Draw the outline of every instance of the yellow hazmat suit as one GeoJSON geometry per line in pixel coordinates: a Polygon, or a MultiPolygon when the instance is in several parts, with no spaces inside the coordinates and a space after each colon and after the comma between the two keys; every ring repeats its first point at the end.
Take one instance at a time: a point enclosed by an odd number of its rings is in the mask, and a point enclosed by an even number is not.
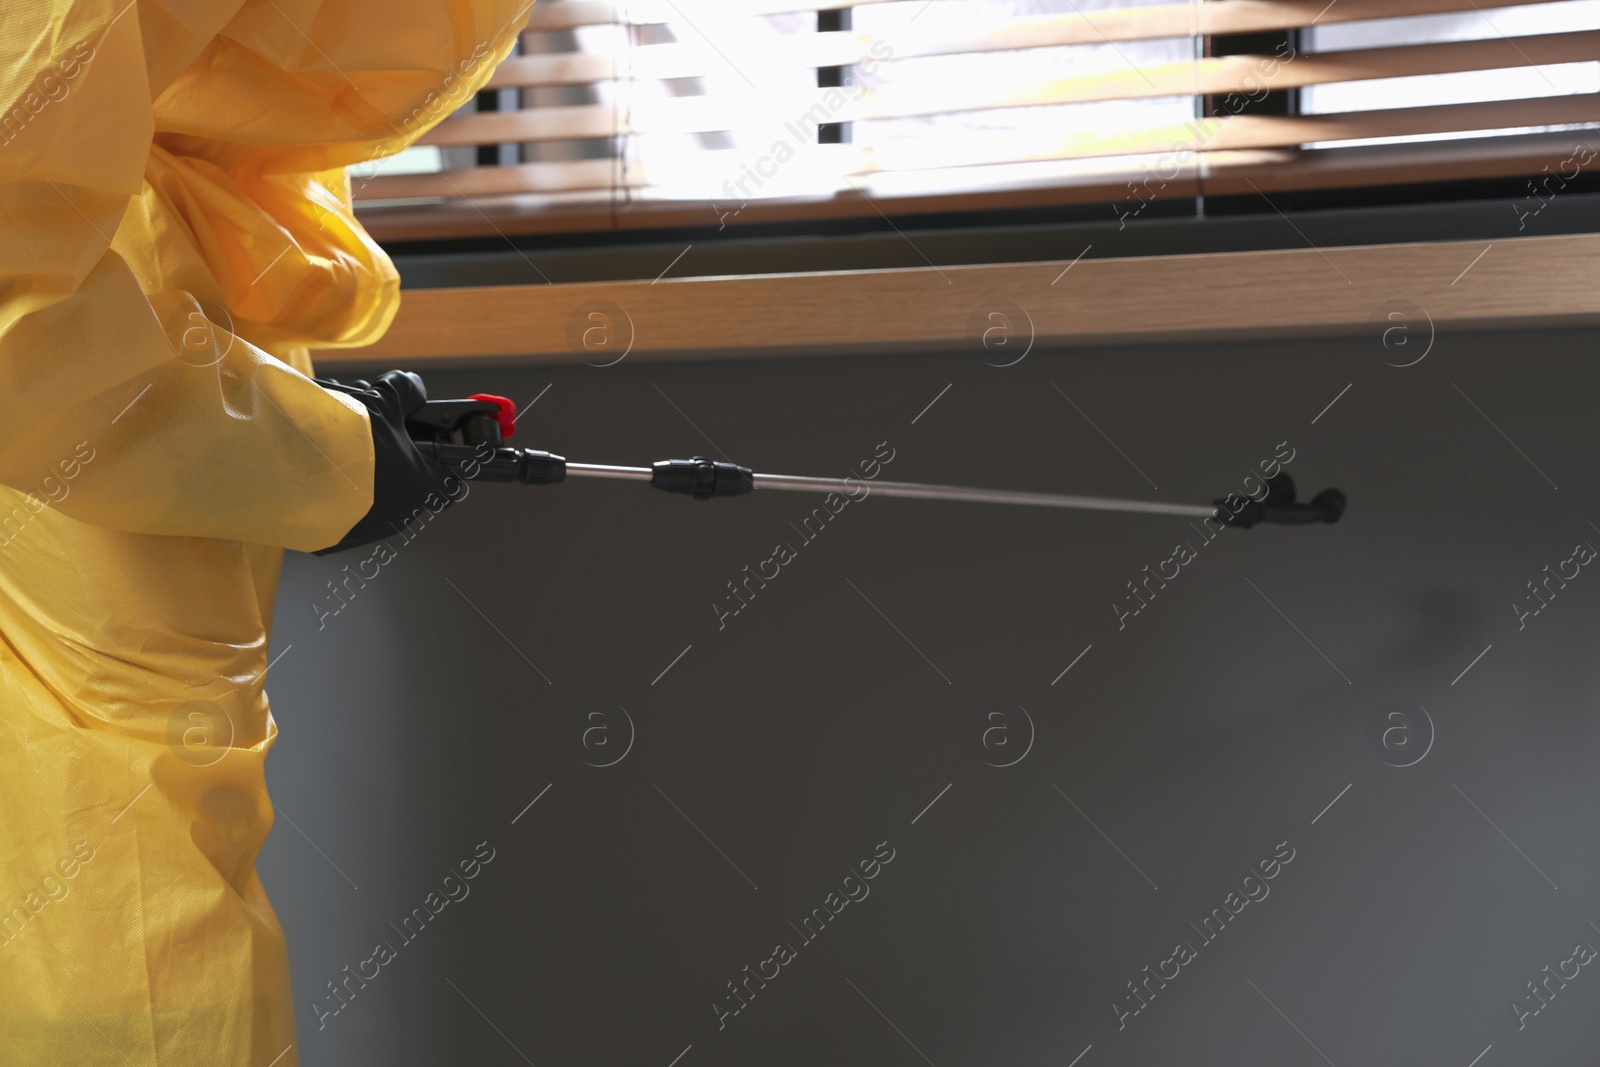
{"type": "Polygon", "coordinates": [[[276,733],[263,689],[273,597],[283,549],[315,550],[336,542],[371,506],[373,456],[366,411],[310,382],[309,349],[369,344],[389,326],[399,297],[394,268],[352,217],[345,168],[400,150],[470,96],[511,48],[532,0],[7,0],[0,31],[0,1064],[60,1067],[291,1067],[298,1062],[283,936],[253,866],[273,819],[262,764],[276,733]]]}

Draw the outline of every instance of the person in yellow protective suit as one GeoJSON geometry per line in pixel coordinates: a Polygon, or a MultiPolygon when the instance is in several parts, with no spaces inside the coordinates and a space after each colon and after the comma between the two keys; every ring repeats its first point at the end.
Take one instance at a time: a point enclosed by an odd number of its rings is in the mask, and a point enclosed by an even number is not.
{"type": "Polygon", "coordinates": [[[60,1067],[293,1067],[298,1062],[285,944],[253,863],[273,820],[262,764],[276,733],[263,689],[274,592],[283,549],[318,550],[338,542],[373,506],[374,443],[364,403],[311,381],[310,349],[369,344],[389,326],[400,294],[394,268],[353,218],[345,168],[400,150],[470,96],[510,50],[532,0],[8,0],[0,21],[0,1064],[60,1067]]]}

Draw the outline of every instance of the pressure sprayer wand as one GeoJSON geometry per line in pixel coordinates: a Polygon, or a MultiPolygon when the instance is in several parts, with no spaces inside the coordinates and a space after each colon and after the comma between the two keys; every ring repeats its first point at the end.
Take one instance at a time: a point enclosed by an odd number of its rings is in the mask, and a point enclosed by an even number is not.
{"type": "Polygon", "coordinates": [[[863,491],[880,496],[1206,518],[1213,518],[1226,525],[1249,527],[1261,522],[1288,524],[1333,523],[1341,517],[1346,501],[1339,489],[1327,489],[1308,502],[1297,502],[1292,480],[1283,472],[1265,481],[1262,496],[1234,494],[1211,505],[1203,505],[901,482],[756,473],[744,466],[702,457],[658,461],[649,467],[575,463],[553,453],[510,447],[503,442],[515,432],[515,407],[509,399],[478,393],[466,400],[430,401],[408,416],[408,430],[423,453],[476,479],[546,485],[574,477],[648,482],[654,488],[704,499],[748,494],[757,489],[840,494],[856,499],[863,491]]]}
{"type": "MultiPolygon", "coordinates": [[[[962,501],[967,502],[1204,517],[1212,514],[1215,507],[1173,503],[1063,494],[988,489],[919,483],[770,474],[749,472],[748,480],[752,489],[826,493],[835,492],[854,497],[865,491],[871,495],[917,499],[962,501]]],[[[656,467],[628,467],[567,462],[565,466],[566,476],[632,480],[658,483],[656,467]]],[[[686,461],[662,461],[668,465],[711,463],[699,457],[686,461]]],[[[743,468],[736,468],[725,475],[737,479],[743,476],[743,468]]],[[[724,495],[706,492],[703,496],[724,495]]]]}

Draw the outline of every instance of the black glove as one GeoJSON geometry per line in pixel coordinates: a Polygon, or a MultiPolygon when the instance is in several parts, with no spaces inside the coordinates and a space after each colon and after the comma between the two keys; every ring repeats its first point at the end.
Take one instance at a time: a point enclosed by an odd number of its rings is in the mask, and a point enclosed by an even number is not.
{"type": "Polygon", "coordinates": [[[313,553],[318,556],[370,543],[401,532],[404,523],[418,515],[436,512],[454,502],[445,482],[450,473],[436,461],[422,454],[408,435],[405,426],[406,416],[418,410],[427,400],[426,389],[418,374],[394,369],[381,375],[375,384],[360,380],[345,384],[332,379],[313,379],[323,388],[354,398],[368,409],[374,445],[373,504],[367,513],[337,544],[313,553]]]}

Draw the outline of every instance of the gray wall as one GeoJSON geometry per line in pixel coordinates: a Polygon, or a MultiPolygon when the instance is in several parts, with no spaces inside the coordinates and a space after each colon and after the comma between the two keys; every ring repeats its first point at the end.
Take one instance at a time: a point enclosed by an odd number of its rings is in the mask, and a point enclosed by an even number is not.
{"type": "Polygon", "coordinates": [[[1184,520],[867,498],[849,505],[811,545],[790,530],[816,500],[782,492],[701,504],[623,484],[477,485],[319,629],[312,603],[358,554],[291,558],[282,584],[269,687],[282,733],[268,770],[281,817],[259,863],[290,940],[303,1064],[652,1064],[757,1064],[1069,1064],[1198,1063],[1460,1065],[1577,1063],[1600,1048],[1600,972],[1587,966],[1519,1030],[1511,1000],[1583,941],[1600,949],[1600,798],[1591,714],[1599,580],[1588,567],[1520,631],[1512,603],[1582,540],[1600,546],[1596,420],[1600,383],[1589,331],[1446,336],[1414,367],[1420,347],[1384,349],[1377,329],[1352,339],[1033,353],[1013,368],[986,367],[979,355],[431,373],[435,397],[485,390],[536,403],[515,443],[598,463],[720,452],[763,471],[843,475],[886,440],[897,452],[882,477],[1202,502],[1232,490],[1285,440],[1302,493],[1338,484],[1352,501],[1340,526],[1231,531],[1206,546],[1184,520]],[[883,841],[896,856],[811,944],[792,928],[883,841]],[[710,603],[781,540],[799,555],[720,633],[710,603]],[[486,840],[496,857],[407,945],[394,928],[486,840]],[[1295,856],[1210,944],[1193,929],[1285,841],[1295,856]],[[1183,540],[1198,556],[1121,631],[1111,604],[1183,540]],[[721,1030],[712,1004],[782,941],[797,955],[721,1030]],[[320,1030],[314,1001],[383,941],[397,956],[320,1030]],[[1182,941],[1196,957],[1120,1028],[1116,1003],[1182,941]],[[1036,731],[1027,755],[1028,721],[1017,711],[983,742],[983,712],[1024,708],[1036,731]],[[584,718],[607,703],[632,717],[632,749],[625,724],[584,718]],[[1371,724],[1406,700],[1410,718],[1371,724]]]}

